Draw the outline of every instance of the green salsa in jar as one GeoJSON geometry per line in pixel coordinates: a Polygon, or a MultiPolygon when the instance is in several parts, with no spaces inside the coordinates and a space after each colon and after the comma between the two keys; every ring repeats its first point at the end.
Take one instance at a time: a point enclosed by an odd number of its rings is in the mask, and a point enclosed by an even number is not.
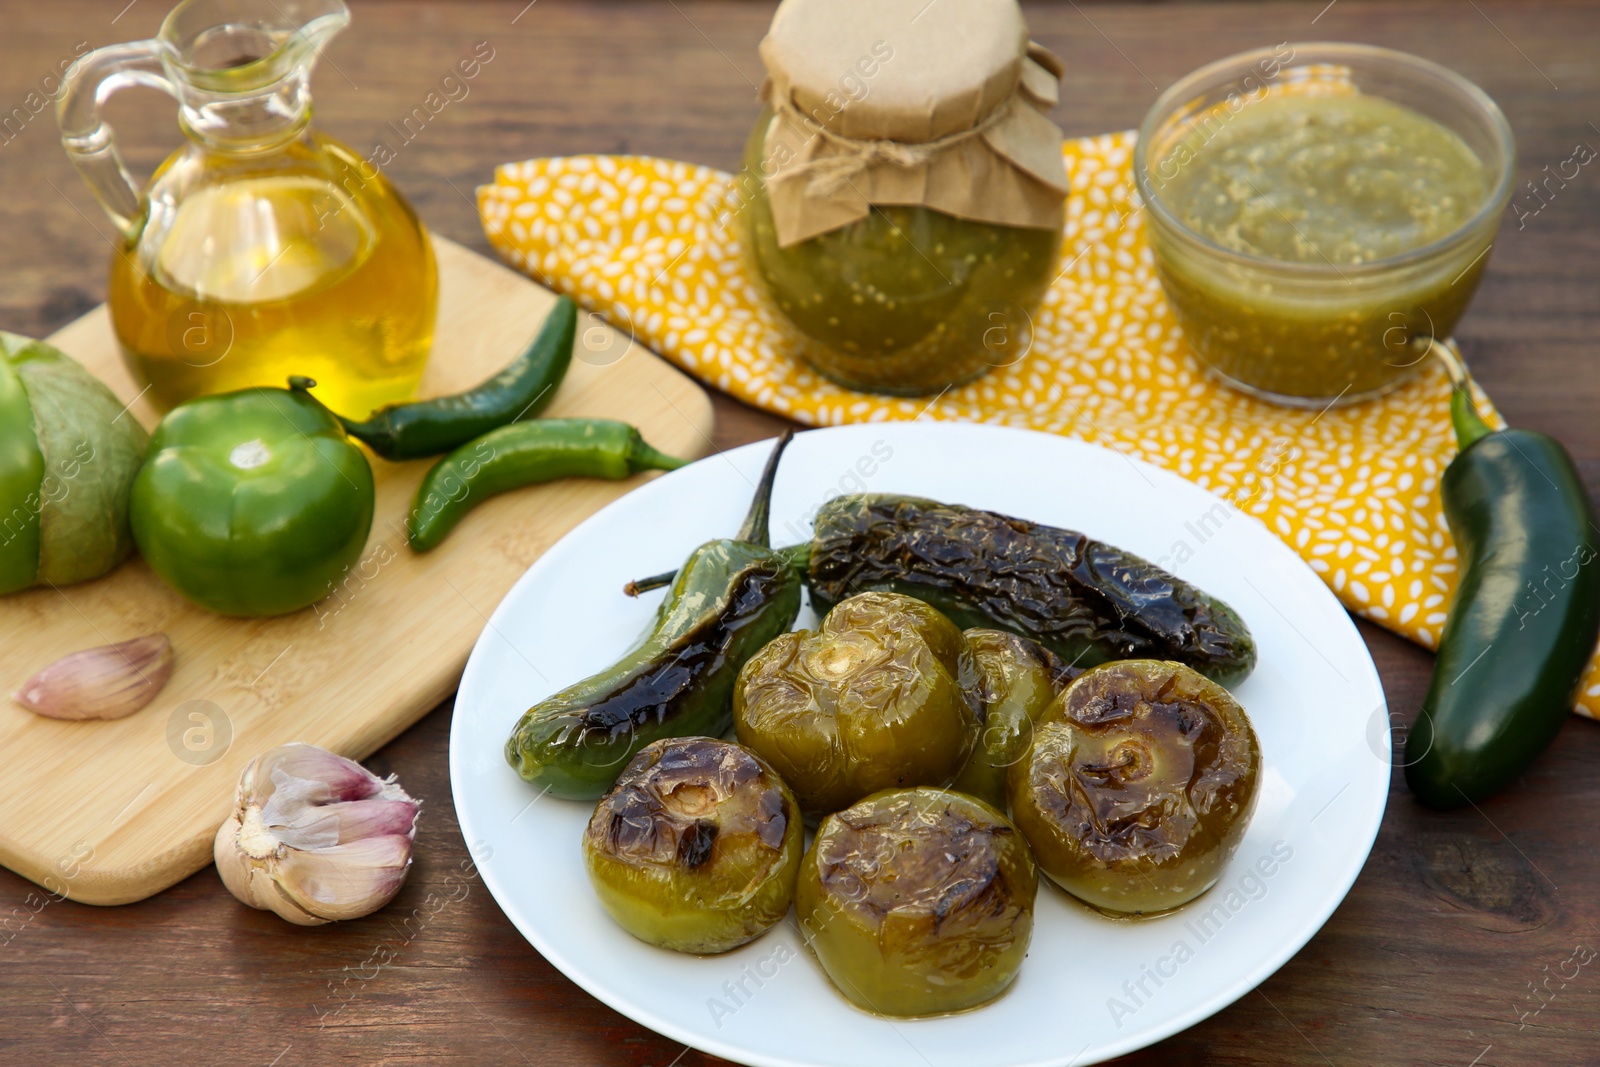
{"type": "Polygon", "coordinates": [[[781,246],[760,170],[770,113],[764,113],[748,143],[739,185],[746,198],[738,215],[739,236],[747,258],[773,306],[798,330],[801,357],[824,376],[850,388],[904,395],[935,393],[1016,361],[1030,347],[1034,315],[1055,276],[1062,235],[1060,219],[1053,230],[964,220],[921,205],[873,205],[867,217],[785,248],[781,246]]]}
{"type": "Polygon", "coordinates": [[[768,75],[762,90],[763,111],[747,144],[734,196],[734,225],[745,261],[769,309],[792,327],[796,354],[820,374],[849,388],[900,395],[935,394],[1022,359],[1032,345],[1033,319],[1057,273],[1068,189],[1059,130],[1044,114],[1057,102],[1060,62],[1030,40],[1017,0],[962,0],[937,6],[918,0],[782,0],[760,51],[768,75]]]}
{"type": "Polygon", "coordinates": [[[1448,337],[1476,290],[1509,188],[1513,148],[1502,114],[1475,86],[1426,61],[1366,46],[1296,45],[1309,67],[1265,73],[1250,53],[1208,68],[1177,84],[1150,113],[1136,162],[1136,179],[1149,211],[1146,231],[1158,275],[1193,353],[1206,368],[1227,383],[1270,400],[1316,406],[1377,396],[1415,373],[1436,340],[1448,337]],[[1252,92],[1238,92],[1237,68],[1263,74],[1252,92]],[[1369,71],[1378,86],[1372,93],[1361,88],[1369,71]],[[1211,85],[1185,85],[1204,76],[1211,85]]]}

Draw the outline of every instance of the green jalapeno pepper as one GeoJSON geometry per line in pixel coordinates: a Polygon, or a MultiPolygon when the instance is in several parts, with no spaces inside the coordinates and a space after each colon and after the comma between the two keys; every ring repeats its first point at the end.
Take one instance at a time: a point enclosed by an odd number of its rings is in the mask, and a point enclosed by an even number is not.
{"type": "Polygon", "coordinates": [[[837,497],[819,509],[810,546],[795,555],[805,559],[812,604],[820,613],[843,597],[868,589],[902,592],[934,605],[960,626],[1002,629],[1035,639],[1063,659],[1086,667],[1110,660],[1152,658],[1182,662],[1225,686],[1242,681],[1254,667],[1257,649],[1248,628],[1230,606],[1135,555],[1078,533],[971,508],[907,496],[861,494],[837,497]]]}
{"type": "MultiPolygon", "coordinates": [[[[576,333],[576,305],[569,297],[561,296],[526,351],[508,366],[470,390],[449,396],[385,407],[361,422],[336,415],[348,434],[366,444],[378,455],[395,461],[444,454],[500,426],[537,416],[549,405],[570,364],[576,333]]],[[[302,390],[315,384],[297,376],[290,379],[291,388],[302,390]]]]}
{"type": "Polygon", "coordinates": [[[713,540],[698,547],[681,567],[658,614],[655,628],[642,644],[611,667],[540,702],[523,715],[505,746],[507,760],[525,780],[561,798],[594,800],[606,792],[634,754],[650,742],[665,737],[722,736],[732,722],[732,688],[745,661],[769,641],[790,629],[799,611],[801,582],[798,573],[768,544],[770,497],[780,455],[793,434],[785,433],[772,452],[741,530],[735,538],[713,540]]]}
{"type": "Polygon", "coordinates": [[[500,427],[451,452],[432,467],[418,487],[408,521],[408,544],[422,553],[435,547],[478,502],[508,490],[565,477],[592,477],[619,480],[646,470],[673,470],[685,465],[688,461],[669,456],[648,445],[633,426],[616,420],[576,418],[519,422],[500,427]]]}
{"type": "MultiPolygon", "coordinates": [[[[1137,556],[1079,533],[975,509],[918,498],[879,494],[837,496],[818,511],[811,542],[782,550],[804,572],[814,608],[821,614],[842,598],[868,589],[903,593],[932,604],[960,626],[999,629],[1032,638],[1068,662],[1086,667],[1117,659],[1156,658],[1186,663],[1219,683],[1232,686],[1247,677],[1256,662],[1256,645],[1245,623],[1230,606],[1137,556]]],[[[633,581],[626,589],[633,593],[666,584],[670,574],[633,581]]]]}
{"type": "Polygon", "coordinates": [[[1484,799],[1523,772],[1553,739],[1571,709],[1573,697],[1600,637],[1600,574],[1594,564],[1600,541],[1593,505],[1568,453],[1557,440],[1520,428],[1491,431],[1474,409],[1464,374],[1452,366],[1458,380],[1452,399],[1452,416],[1461,449],[1441,478],[1440,491],[1447,523],[1459,551],[1461,579],[1441,636],[1430,686],[1405,748],[1406,779],[1413,793],[1426,804],[1443,809],[1484,799]]]}

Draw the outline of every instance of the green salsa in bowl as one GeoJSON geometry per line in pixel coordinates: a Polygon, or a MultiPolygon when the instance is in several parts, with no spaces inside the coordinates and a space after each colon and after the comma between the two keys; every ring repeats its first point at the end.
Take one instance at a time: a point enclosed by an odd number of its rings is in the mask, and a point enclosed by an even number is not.
{"type": "Polygon", "coordinates": [[[1506,118],[1480,89],[1443,67],[1406,54],[1363,45],[1303,43],[1245,53],[1202,68],[1164,92],[1144,122],[1135,155],[1135,179],[1146,208],[1146,231],[1158,275],[1193,352],[1209,372],[1232,386],[1276,402],[1318,407],[1367,399],[1395,387],[1417,371],[1436,340],[1449,336],[1474,293],[1512,186],[1514,146],[1506,118]]]}

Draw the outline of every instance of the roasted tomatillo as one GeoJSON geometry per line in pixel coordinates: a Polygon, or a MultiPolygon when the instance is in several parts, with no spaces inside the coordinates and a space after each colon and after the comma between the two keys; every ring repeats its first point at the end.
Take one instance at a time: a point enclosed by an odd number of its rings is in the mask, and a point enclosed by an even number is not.
{"type": "Polygon", "coordinates": [[[309,395],[272,388],[255,388],[197,399],[174,408],[159,424],[132,490],[131,519],[135,542],[154,571],[177,591],[201,607],[231,616],[271,616],[299,610],[329,595],[345,571],[358,560],[372,525],[375,501],[372,471],[360,449],[348,439],[334,416],[309,395]]]}
{"type": "Polygon", "coordinates": [[[788,911],[802,854],[804,830],[795,800],[779,776],[749,751],[737,745],[705,737],[661,739],[640,750],[596,808],[583,839],[583,856],[589,878],[604,907],[623,928],[647,943],[682,952],[706,954],[725,952],[753,939],[781,920],[788,911]]]}
{"type": "Polygon", "coordinates": [[[891,593],[866,593],[840,602],[824,619],[818,631],[792,631],[775,638],[745,664],[734,691],[734,721],[739,740],[773,764],[793,789],[808,820],[840,809],[884,788],[949,784],[962,767],[976,739],[977,719],[960,684],[966,650],[960,631],[937,610],[913,598],[891,593]]]}
{"type": "Polygon", "coordinates": [[[936,788],[882,791],[824,820],[802,862],[795,900],[803,939],[842,994],[860,1007],[887,1016],[914,1016],[954,1012],[980,1005],[1003,993],[1017,976],[1031,938],[1038,875],[1026,842],[998,810],[970,796],[936,788]]]}
{"type": "Polygon", "coordinates": [[[1033,726],[1054,701],[1060,690],[1083,670],[1068,665],[1035,641],[1005,631],[975,628],[963,633],[972,657],[972,669],[963,682],[980,717],[981,727],[975,748],[951,788],[973,795],[1004,811],[1006,805],[1006,776],[1008,768],[1024,754],[1032,738],[1033,726]]]}
{"type": "Polygon", "coordinates": [[[1045,872],[1064,889],[1097,908],[1116,913],[1155,913],[1183,905],[1211,887],[1243,837],[1256,801],[1260,756],[1257,737],[1243,710],[1226,690],[1183,665],[1169,662],[1129,660],[1094,667],[1071,684],[1036,726],[1030,751],[1009,771],[1008,786],[1012,815],[1045,872]]]}

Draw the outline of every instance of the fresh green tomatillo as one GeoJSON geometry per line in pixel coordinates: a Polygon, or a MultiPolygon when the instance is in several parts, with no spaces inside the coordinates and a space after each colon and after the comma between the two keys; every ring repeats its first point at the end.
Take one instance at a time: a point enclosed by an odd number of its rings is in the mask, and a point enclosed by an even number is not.
{"type": "Polygon", "coordinates": [[[59,586],[93,578],[107,572],[131,553],[133,542],[128,523],[129,492],[149,438],[136,419],[105,385],[64,353],[43,342],[0,331],[0,595],[44,584],[59,586]]]}
{"type": "Polygon", "coordinates": [[[307,393],[271,388],[255,388],[192,400],[173,409],[158,427],[133,489],[131,514],[134,538],[153,570],[182,595],[208,610],[235,616],[271,616],[299,610],[327,596],[363,550],[373,519],[376,494],[370,465],[333,416],[307,393]]]}

